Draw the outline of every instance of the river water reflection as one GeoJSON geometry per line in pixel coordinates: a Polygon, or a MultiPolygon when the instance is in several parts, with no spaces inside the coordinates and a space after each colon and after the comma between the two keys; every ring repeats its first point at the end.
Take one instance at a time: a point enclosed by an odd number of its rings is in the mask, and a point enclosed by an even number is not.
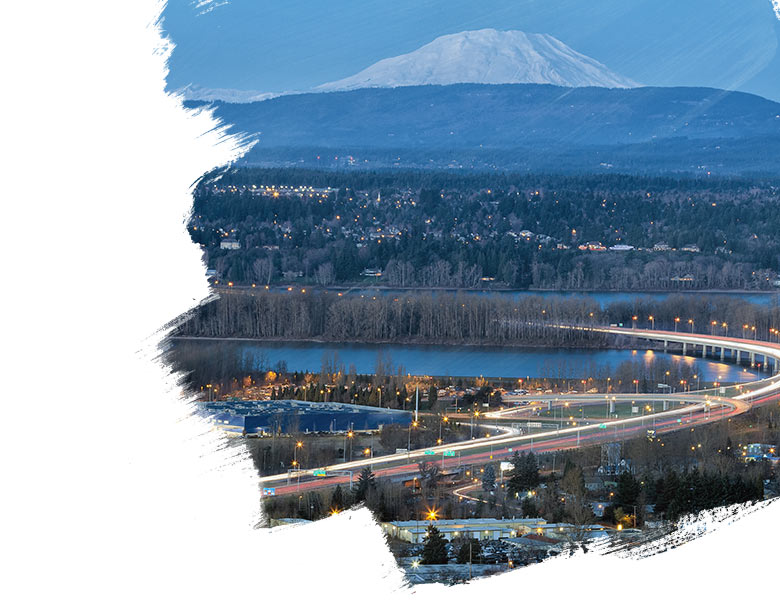
{"type": "Polygon", "coordinates": [[[283,361],[289,371],[320,372],[324,362],[337,363],[348,373],[352,366],[357,374],[374,374],[380,363],[385,374],[397,373],[399,368],[403,374],[461,377],[521,378],[530,377],[575,378],[604,374],[609,368],[613,373],[621,363],[629,361],[650,366],[656,361],[667,360],[673,365],[686,364],[698,371],[703,381],[744,382],[756,380],[760,375],[755,372],[733,364],[657,352],[608,349],[593,350],[534,348],[501,348],[477,346],[445,346],[402,344],[371,344],[349,343],[223,341],[198,340],[187,343],[203,344],[221,344],[234,348],[244,363],[259,367],[272,368],[283,361]]]}

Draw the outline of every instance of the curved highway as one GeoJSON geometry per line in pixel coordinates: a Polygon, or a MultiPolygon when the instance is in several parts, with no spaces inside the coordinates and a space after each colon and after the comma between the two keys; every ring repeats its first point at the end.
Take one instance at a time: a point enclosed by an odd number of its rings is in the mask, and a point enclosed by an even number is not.
{"type": "Polygon", "coordinates": [[[593,332],[606,333],[683,345],[683,352],[701,345],[704,353],[709,346],[724,359],[726,349],[739,360],[746,355],[754,365],[757,356],[763,357],[765,368],[772,361],[774,375],[751,383],[673,395],[665,394],[591,394],[563,395],[543,399],[559,406],[569,403],[578,404],[637,401],[643,404],[661,402],[675,406],[665,411],[611,419],[587,419],[585,424],[569,419],[566,427],[535,433],[522,432],[508,422],[529,411],[528,405],[485,413],[484,418],[494,420],[493,426],[482,422],[480,426],[494,430],[481,438],[415,450],[403,453],[368,458],[260,478],[262,488],[274,488],[274,495],[282,495],[348,483],[356,479],[361,469],[370,465],[376,477],[405,478],[418,472],[418,462],[435,461],[444,468],[479,464],[499,459],[507,459],[516,451],[550,452],[646,435],[648,426],[658,434],[734,416],[748,411],[752,406],[780,398],[780,345],[768,342],[690,333],[613,327],[589,327],[570,325],[549,325],[553,327],[585,329],[593,332]]]}

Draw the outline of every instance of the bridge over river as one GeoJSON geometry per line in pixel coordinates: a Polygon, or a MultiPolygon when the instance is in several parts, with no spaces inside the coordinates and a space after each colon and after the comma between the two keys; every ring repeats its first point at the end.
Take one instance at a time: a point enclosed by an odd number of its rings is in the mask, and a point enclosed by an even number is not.
{"type": "Polygon", "coordinates": [[[562,395],[548,401],[550,408],[565,406],[633,402],[642,406],[662,404],[662,411],[651,410],[614,418],[594,419],[569,420],[554,429],[532,433],[521,430],[517,423],[527,417],[532,408],[525,406],[483,413],[482,426],[489,428],[485,437],[409,451],[405,453],[373,457],[262,477],[260,481],[266,496],[272,488],[276,496],[343,484],[350,485],[361,469],[370,465],[376,477],[403,478],[418,472],[418,463],[436,460],[445,469],[467,464],[472,465],[508,458],[516,451],[550,452],[646,435],[649,427],[659,434],[732,417],[748,411],[754,406],[778,400],[780,396],[780,345],[764,341],[684,332],[607,326],[588,326],[549,323],[549,327],[572,328],[662,342],[668,351],[696,352],[738,362],[747,361],[754,367],[761,366],[768,376],[754,382],[672,395],[659,393],[610,395],[592,394],[562,395]]]}

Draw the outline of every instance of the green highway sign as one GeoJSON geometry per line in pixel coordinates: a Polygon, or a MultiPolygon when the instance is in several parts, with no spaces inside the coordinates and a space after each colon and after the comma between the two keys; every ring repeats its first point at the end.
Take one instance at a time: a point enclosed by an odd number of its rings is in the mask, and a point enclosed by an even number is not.
{"type": "Polygon", "coordinates": [[[435,455],[435,451],[431,450],[425,450],[424,453],[426,455],[435,455]]]}
{"type": "Polygon", "coordinates": [[[446,450],[443,452],[443,456],[447,457],[450,456],[454,456],[455,454],[454,450],[446,450]]]}
{"type": "Polygon", "coordinates": [[[607,425],[604,423],[603,423],[599,425],[599,428],[602,429],[607,429],[607,425]]]}
{"type": "Polygon", "coordinates": [[[319,476],[323,477],[327,475],[325,470],[323,469],[316,469],[313,471],[313,475],[315,476],[319,476]]]}

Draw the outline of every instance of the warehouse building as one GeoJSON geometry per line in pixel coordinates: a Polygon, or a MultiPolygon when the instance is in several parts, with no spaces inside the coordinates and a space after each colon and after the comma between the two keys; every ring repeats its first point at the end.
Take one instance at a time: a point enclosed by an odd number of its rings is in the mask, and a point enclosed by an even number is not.
{"type": "Polygon", "coordinates": [[[407,426],[411,423],[412,416],[411,412],[367,406],[327,402],[309,402],[293,400],[259,401],[242,401],[204,402],[199,404],[200,411],[213,421],[216,426],[234,435],[256,436],[292,433],[333,433],[349,431],[376,431],[389,424],[399,424],[407,426]]]}

